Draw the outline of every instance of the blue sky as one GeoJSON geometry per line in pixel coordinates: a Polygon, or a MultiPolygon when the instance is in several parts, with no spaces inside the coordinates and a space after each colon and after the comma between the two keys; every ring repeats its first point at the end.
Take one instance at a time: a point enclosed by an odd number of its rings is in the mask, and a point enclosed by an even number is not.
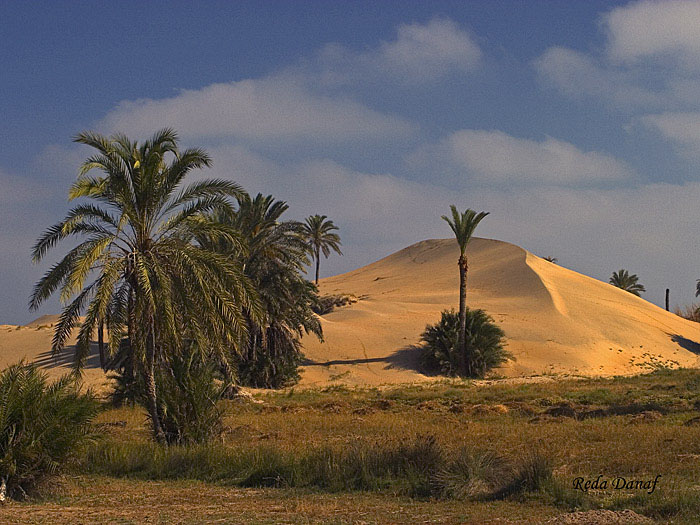
{"type": "Polygon", "coordinates": [[[700,268],[696,232],[700,230],[698,166],[700,147],[700,2],[684,0],[659,2],[468,1],[450,2],[20,2],[0,1],[0,323],[21,323],[59,308],[56,300],[37,313],[27,312],[27,295],[47,265],[32,266],[28,251],[38,234],[68,211],[67,190],[86,151],[72,144],[71,137],[83,129],[145,137],[164,125],[177,127],[184,145],[204,145],[214,157],[214,168],[199,175],[232,178],[251,192],[270,193],[291,203],[290,219],[323,212],[340,226],[346,253],[321,264],[324,275],[350,270],[426,237],[448,237],[451,231],[439,218],[450,203],[490,211],[478,234],[512,242],[540,255],[556,255],[562,265],[603,280],[622,266],[639,275],[648,290],[644,298],[661,305],[665,287],[671,288],[672,303],[691,303],[700,268]]]}

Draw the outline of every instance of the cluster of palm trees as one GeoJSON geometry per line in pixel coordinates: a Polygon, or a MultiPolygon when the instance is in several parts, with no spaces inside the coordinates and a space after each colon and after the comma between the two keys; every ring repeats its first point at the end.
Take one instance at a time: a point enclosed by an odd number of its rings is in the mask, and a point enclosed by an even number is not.
{"type": "Polygon", "coordinates": [[[284,202],[260,195],[252,199],[239,185],[223,179],[203,180],[183,185],[189,172],[210,166],[211,159],[202,148],[179,149],[177,133],[166,128],[140,144],[120,134],[109,137],[85,131],[74,140],[94,148],[94,154],[85,160],[69,193],[70,200],[84,198],[63,220],[46,230],[33,247],[33,259],[40,262],[51,248],[66,238],[77,236],[82,241],[46,272],[33,291],[29,306],[34,309],[56,292],[65,304],[53,336],[52,352],[61,352],[73,331],[79,326],[74,364],[77,373],[83,368],[95,329],[107,328],[107,351],[111,356],[126,348],[136,375],[141,379],[154,437],[160,442],[164,439],[159,410],[155,369],[168,366],[168,359],[186,346],[217,362],[230,385],[236,382],[236,368],[252,356],[298,351],[298,335],[303,331],[321,335],[320,325],[309,309],[316,296],[316,287],[301,277],[310,255],[316,263],[316,280],[321,254],[340,253],[340,241],[333,223],[324,216],[312,216],[304,223],[279,219],[288,208],[284,202]]]}

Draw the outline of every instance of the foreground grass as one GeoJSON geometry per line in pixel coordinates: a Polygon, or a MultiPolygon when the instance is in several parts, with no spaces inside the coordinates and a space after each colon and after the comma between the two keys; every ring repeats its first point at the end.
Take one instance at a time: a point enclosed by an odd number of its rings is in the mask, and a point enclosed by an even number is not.
{"type": "MultiPolygon", "coordinates": [[[[330,388],[256,394],[257,403],[228,403],[225,433],[220,442],[204,447],[161,449],[150,442],[143,414],[135,408],[106,409],[98,419],[106,437],[86,454],[78,468],[81,481],[66,494],[42,503],[12,505],[12,509],[39,517],[14,522],[36,523],[63,519],[93,508],[103,522],[195,522],[266,523],[353,522],[400,523],[405,513],[441,522],[504,523],[536,523],[571,510],[595,508],[630,509],[664,523],[697,523],[700,512],[700,425],[686,424],[700,414],[700,371],[678,370],[627,378],[549,381],[523,384],[501,383],[483,387],[466,382],[367,389],[330,388]],[[658,473],[662,476],[653,494],[638,490],[590,490],[587,494],[572,489],[575,477],[594,479],[602,474],[604,478],[653,479],[658,473]],[[149,508],[148,497],[167,503],[149,508]]],[[[0,509],[0,522],[7,518],[0,509]]]]}

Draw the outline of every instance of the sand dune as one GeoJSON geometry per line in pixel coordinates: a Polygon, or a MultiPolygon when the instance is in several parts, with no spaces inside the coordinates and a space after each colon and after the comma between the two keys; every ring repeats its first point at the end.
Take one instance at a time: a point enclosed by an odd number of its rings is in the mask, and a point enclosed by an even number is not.
{"type": "MultiPolygon", "coordinates": [[[[508,339],[508,347],[518,360],[498,370],[498,374],[512,377],[545,374],[604,375],[629,374],[651,369],[655,365],[700,366],[700,325],[687,321],[627,292],[544,260],[514,245],[494,240],[474,239],[468,249],[469,263],[467,303],[471,307],[485,309],[503,328],[508,339]]],[[[302,383],[308,385],[337,381],[353,384],[372,384],[430,380],[417,370],[418,351],[414,347],[426,325],[438,321],[441,310],[458,305],[458,249],[455,240],[425,240],[355,271],[321,280],[320,287],[323,294],[351,293],[360,299],[356,304],[333,311],[322,318],[326,343],[321,344],[309,337],[304,339],[305,352],[310,362],[304,369],[302,383]]]]}
{"type": "MultiPolygon", "coordinates": [[[[59,315],[44,315],[24,326],[8,325],[0,325],[0,369],[22,360],[38,364],[40,368],[47,372],[49,378],[56,378],[70,372],[73,359],[76,331],[69,340],[63,353],[57,356],[51,355],[51,344],[55,325],[59,320],[59,315]]],[[[105,392],[109,387],[109,381],[100,368],[97,344],[93,343],[86,367],[83,374],[83,379],[86,385],[99,392],[105,392]]]]}
{"type": "MultiPolygon", "coordinates": [[[[647,370],[655,364],[678,366],[700,366],[700,324],[687,321],[627,292],[543,260],[514,245],[494,240],[476,239],[469,245],[468,306],[486,309],[503,328],[508,338],[508,347],[518,360],[498,370],[497,374],[512,377],[545,374],[594,375],[629,374],[647,370]]],[[[301,385],[336,383],[369,385],[433,380],[418,371],[416,344],[426,324],[437,321],[443,309],[456,307],[458,300],[457,244],[452,240],[425,240],[376,262],[351,272],[322,280],[319,287],[324,294],[353,294],[359,301],[323,316],[324,344],[309,336],[303,341],[308,362],[303,368],[301,385]]],[[[53,378],[70,371],[74,339],[61,357],[49,354],[56,316],[43,316],[24,327],[0,324],[0,368],[22,359],[38,362],[53,378]]],[[[94,348],[84,375],[86,383],[102,391],[107,383],[94,348]]]]}

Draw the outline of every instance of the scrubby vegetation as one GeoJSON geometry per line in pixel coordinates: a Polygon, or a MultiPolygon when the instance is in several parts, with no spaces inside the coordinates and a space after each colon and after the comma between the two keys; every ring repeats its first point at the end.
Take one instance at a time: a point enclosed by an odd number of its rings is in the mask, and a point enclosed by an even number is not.
{"type": "Polygon", "coordinates": [[[466,328],[465,339],[468,351],[465,358],[460,350],[459,343],[459,315],[453,311],[443,311],[440,320],[437,324],[427,326],[421,337],[423,343],[423,365],[427,369],[451,376],[461,375],[463,369],[466,369],[466,377],[483,377],[490,371],[513,357],[505,348],[505,333],[484,310],[467,308],[465,312],[466,328]]]}
{"type": "Polygon", "coordinates": [[[35,366],[19,363],[0,372],[0,499],[4,500],[7,495],[13,498],[25,498],[44,478],[61,470],[93,436],[90,424],[98,412],[98,405],[91,393],[80,393],[78,384],[73,377],[67,376],[53,383],[48,382],[45,374],[37,370],[35,366]]]}
{"type": "MultiPolygon", "coordinates": [[[[295,502],[296,518],[285,514],[293,524],[339,520],[326,507],[361,520],[354,508],[368,509],[375,522],[399,522],[404,509],[447,522],[481,522],[510,516],[527,523],[541,523],[558,514],[587,509],[632,510],[663,522],[695,524],[700,508],[694,489],[700,471],[695,457],[700,453],[699,370],[664,370],[641,376],[606,379],[543,379],[526,382],[501,381],[488,385],[452,379],[435,384],[359,389],[338,386],[312,390],[255,393],[255,402],[219,401],[224,420],[220,438],[209,443],[162,446],[152,441],[142,411],[133,407],[110,408],[98,415],[97,428],[105,435],[81,453],[70,474],[83,482],[60,501],[81,505],[112,505],[125,494],[118,511],[136,516],[131,521],[156,521],[168,515],[167,505],[153,502],[153,508],[136,503],[149,494],[158,501],[176,503],[179,522],[196,521],[220,508],[228,510],[233,496],[249,522],[281,520],[282,515],[271,516],[265,503],[295,502]],[[644,479],[663,475],[655,492],[628,490],[576,490],[572,484],[576,477],[595,478],[599,475],[644,479]],[[208,501],[206,509],[193,500],[192,490],[208,501]]],[[[40,516],[46,505],[38,501],[27,507],[40,516]]],[[[51,506],[53,521],[64,512],[51,506]]]]}
{"type": "Polygon", "coordinates": [[[700,322],[700,304],[692,304],[681,307],[678,306],[675,308],[673,313],[688,320],[695,322],[700,322]]]}
{"type": "Polygon", "coordinates": [[[333,311],[337,308],[340,308],[357,302],[357,299],[353,296],[342,294],[337,294],[335,295],[326,295],[318,297],[318,298],[312,308],[314,312],[319,315],[325,315],[333,311]]]}

